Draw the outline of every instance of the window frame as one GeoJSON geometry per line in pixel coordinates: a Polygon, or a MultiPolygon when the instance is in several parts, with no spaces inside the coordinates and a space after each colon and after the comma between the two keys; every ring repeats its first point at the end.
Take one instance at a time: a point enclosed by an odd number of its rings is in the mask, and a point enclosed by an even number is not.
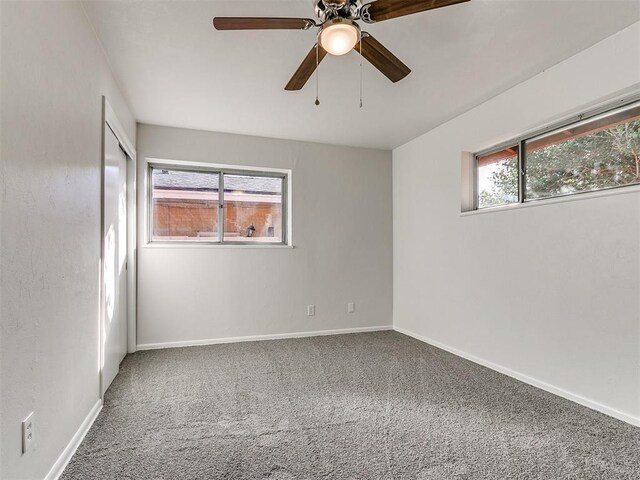
{"type": "Polygon", "coordinates": [[[473,154],[473,160],[472,164],[473,172],[473,210],[483,210],[509,207],[523,203],[522,198],[522,164],[523,153],[521,153],[522,146],[520,142],[506,142],[495,147],[473,154]],[[518,183],[518,200],[513,202],[499,204],[482,207],[479,206],[479,199],[480,195],[479,186],[479,178],[478,174],[480,158],[484,157],[488,155],[502,151],[511,147],[515,147],[517,150],[516,156],[517,156],[518,183]]]}
{"type": "Polygon", "coordinates": [[[526,198],[526,159],[527,153],[526,142],[547,136],[593,120],[611,115],[618,111],[630,108],[640,107],[640,92],[614,102],[610,102],[599,107],[537,129],[520,136],[485,149],[480,150],[472,154],[471,166],[473,170],[472,179],[473,183],[472,190],[473,197],[472,202],[472,211],[486,211],[509,208],[551,201],[579,195],[599,193],[640,186],[640,182],[569,193],[548,196],[540,198],[526,198]],[[479,207],[478,170],[478,162],[480,158],[514,146],[518,147],[518,202],[493,206],[479,207]]]}
{"type": "Polygon", "coordinates": [[[168,246],[220,246],[273,247],[291,246],[290,241],[291,220],[289,215],[291,198],[289,194],[290,170],[249,167],[195,164],[196,163],[169,162],[148,160],[146,173],[147,183],[146,195],[147,205],[147,218],[146,227],[147,245],[168,246]],[[218,231],[217,240],[154,240],[153,235],[153,169],[160,170],[176,170],[188,172],[218,174],[218,224],[223,226],[218,231]],[[224,175],[235,175],[274,178],[282,179],[282,236],[281,241],[268,242],[244,241],[234,241],[224,240],[225,205],[224,198],[224,175]]]}

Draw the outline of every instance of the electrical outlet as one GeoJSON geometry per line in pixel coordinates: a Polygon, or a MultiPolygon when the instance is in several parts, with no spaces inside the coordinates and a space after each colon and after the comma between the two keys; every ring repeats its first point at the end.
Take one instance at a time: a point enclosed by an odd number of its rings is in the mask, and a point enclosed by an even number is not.
{"type": "Polygon", "coordinates": [[[349,302],[347,305],[347,313],[354,313],[355,311],[355,303],[353,302],[349,302]]]}
{"type": "Polygon", "coordinates": [[[315,314],[315,305],[312,304],[307,306],[307,316],[314,316],[315,314]]]}
{"type": "Polygon", "coordinates": [[[22,423],[22,453],[24,454],[31,450],[32,450],[35,440],[35,432],[34,428],[35,424],[34,419],[34,412],[31,412],[27,417],[22,423]]]}

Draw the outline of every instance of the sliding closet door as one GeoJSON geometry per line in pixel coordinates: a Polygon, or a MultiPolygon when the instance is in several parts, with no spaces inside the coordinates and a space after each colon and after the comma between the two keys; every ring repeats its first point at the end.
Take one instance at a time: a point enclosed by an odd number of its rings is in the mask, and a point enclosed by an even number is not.
{"type": "Polygon", "coordinates": [[[105,124],[104,204],[103,273],[104,308],[102,332],[103,346],[103,393],[107,390],[118,372],[120,363],[126,355],[127,349],[127,221],[126,168],[127,158],[113,132],[105,124]]]}

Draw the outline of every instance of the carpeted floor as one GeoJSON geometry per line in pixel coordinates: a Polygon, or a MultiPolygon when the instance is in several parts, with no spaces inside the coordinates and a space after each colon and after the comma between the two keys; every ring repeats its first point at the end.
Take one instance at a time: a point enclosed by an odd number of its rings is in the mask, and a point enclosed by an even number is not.
{"type": "Polygon", "coordinates": [[[580,406],[395,332],[357,334],[145,351],[128,356],[106,396],[104,408],[65,471],[61,479],[426,479],[640,479],[640,429],[580,406]]]}

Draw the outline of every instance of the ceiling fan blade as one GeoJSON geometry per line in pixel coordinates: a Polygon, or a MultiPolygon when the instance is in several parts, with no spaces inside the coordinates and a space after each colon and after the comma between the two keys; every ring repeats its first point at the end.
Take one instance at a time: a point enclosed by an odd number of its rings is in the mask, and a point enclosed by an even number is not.
{"type": "Polygon", "coordinates": [[[364,5],[361,9],[360,14],[363,21],[367,23],[374,23],[390,19],[413,14],[429,10],[466,2],[471,0],[376,0],[375,2],[364,5]]]}
{"type": "Polygon", "coordinates": [[[362,56],[394,83],[406,77],[411,71],[405,64],[373,37],[366,32],[362,32],[362,40],[361,38],[362,47],[360,51],[360,42],[353,48],[357,52],[361,52],[362,56]]]}
{"type": "Polygon", "coordinates": [[[318,48],[317,55],[317,63],[319,64],[327,54],[326,50],[320,46],[316,44],[310,51],[302,62],[284,89],[289,91],[302,89],[310,77],[316,69],[316,47],[318,48]]]}
{"type": "Polygon", "coordinates": [[[248,17],[214,17],[213,22],[214,28],[218,30],[250,30],[273,29],[294,29],[305,30],[317,25],[312,19],[294,18],[248,17]]]}

